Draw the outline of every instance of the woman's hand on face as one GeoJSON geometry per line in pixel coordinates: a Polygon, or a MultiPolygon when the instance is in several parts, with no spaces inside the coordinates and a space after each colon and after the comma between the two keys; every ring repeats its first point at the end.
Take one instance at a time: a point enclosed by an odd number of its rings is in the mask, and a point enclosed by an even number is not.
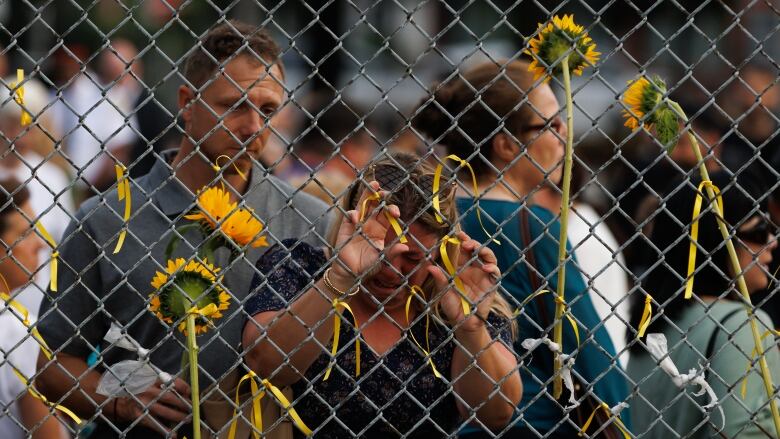
{"type": "Polygon", "coordinates": [[[372,181],[369,185],[371,190],[365,190],[358,202],[356,210],[347,211],[347,216],[340,226],[337,238],[338,259],[333,266],[333,275],[341,279],[354,279],[360,275],[369,276],[380,269],[380,255],[385,247],[385,238],[391,225],[385,212],[396,219],[400,217],[400,209],[395,205],[388,205],[382,208],[378,208],[381,200],[386,196],[388,192],[379,190],[379,183],[372,181]],[[375,193],[379,193],[380,200],[365,201],[375,193]],[[365,212],[360,211],[365,204],[365,212]],[[361,212],[364,217],[361,222],[361,212]]]}
{"type": "Polygon", "coordinates": [[[461,242],[457,273],[463,284],[466,291],[462,292],[466,299],[472,304],[476,304],[476,311],[468,316],[464,315],[461,300],[461,296],[456,289],[455,284],[450,285],[449,275],[440,267],[432,264],[428,269],[435,282],[438,291],[447,290],[443,295],[440,302],[441,310],[455,328],[467,331],[481,329],[490,311],[496,290],[497,281],[500,277],[500,271],[497,265],[497,260],[492,250],[486,247],[479,249],[480,243],[472,239],[464,232],[460,232],[456,235],[461,242]]]}

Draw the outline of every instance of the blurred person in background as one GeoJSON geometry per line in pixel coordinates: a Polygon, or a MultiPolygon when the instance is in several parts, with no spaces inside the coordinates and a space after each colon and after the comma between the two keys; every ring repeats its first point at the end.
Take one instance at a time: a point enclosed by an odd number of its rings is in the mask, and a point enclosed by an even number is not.
{"type": "MultiPolygon", "coordinates": [[[[681,187],[669,197],[656,219],[650,238],[657,248],[654,256],[662,261],[643,278],[643,289],[652,295],[659,305],[647,333],[663,333],[668,341],[669,355],[681,373],[709,364],[704,376],[715,392],[725,415],[725,422],[717,410],[706,412],[700,407],[707,403],[707,396],[682,395],[680,391],[640,342],[632,344],[628,372],[639,396],[630,401],[634,435],[650,439],[684,436],[692,439],[713,437],[766,438],[774,436],[774,427],[758,364],[750,358],[754,343],[744,306],[734,286],[735,276],[714,215],[708,208],[705,195],[697,241],[699,251],[692,299],[684,299],[690,240],[688,231],[698,180],[681,187]],[[739,393],[745,375],[747,379],[745,399],[739,393]]],[[[711,173],[712,182],[722,190],[725,220],[735,239],[735,246],[747,287],[751,294],[768,286],[767,268],[777,244],[768,222],[764,207],[755,204],[758,194],[749,182],[734,179],[726,172],[711,173]]],[[[780,354],[772,336],[763,341],[767,361],[775,383],[780,377],[780,354]]],[[[631,324],[637,328],[644,310],[644,296],[637,292],[631,305],[631,324]]],[[[771,318],[763,311],[757,310],[759,333],[772,328],[771,318]]],[[[637,334],[631,328],[627,336],[633,340],[637,334]]]]}
{"type": "MultiPolygon", "coordinates": [[[[151,93],[147,85],[143,83],[144,66],[136,47],[131,41],[124,39],[115,39],[110,41],[110,46],[103,51],[98,60],[98,70],[102,83],[108,88],[107,96],[111,103],[117,106],[125,116],[129,118],[134,137],[134,141],[125,146],[125,150],[116,148],[113,153],[117,159],[127,166],[131,177],[139,177],[149,172],[159,154],[168,149],[174,148],[179,137],[172,114],[160,104],[151,93]]],[[[115,175],[111,166],[111,172],[103,176],[103,180],[97,186],[103,189],[112,183],[115,175]]]]}
{"type": "MultiPolygon", "coordinates": [[[[132,101],[127,98],[127,90],[121,86],[103,85],[101,76],[88,66],[85,60],[90,55],[84,47],[76,45],[74,50],[67,46],[63,47],[55,56],[62,82],[57,91],[57,101],[53,107],[63,135],[64,150],[71,161],[78,186],[77,201],[82,201],[90,196],[107,188],[115,179],[114,165],[128,156],[130,147],[137,137],[132,127],[131,105],[132,101]]],[[[126,62],[131,63],[134,59],[129,52],[126,62]]],[[[130,75],[126,75],[127,83],[135,81],[130,75]]]]}
{"type": "MultiPolygon", "coordinates": [[[[45,132],[54,135],[47,130],[43,121],[50,113],[44,109],[49,103],[48,93],[44,87],[37,79],[28,78],[24,85],[25,107],[34,118],[34,122],[24,128],[20,125],[21,108],[11,97],[12,90],[6,90],[6,95],[0,102],[0,145],[0,177],[12,177],[24,184],[29,192],[29,203],[34,215],[28,218],[33,223],[39,219],[57,243],[61,239],[75,209],[68,175],[51,161],[52,153],[42,157],[36,150],[45,132]]],[[[49,282],[50,271],[45,269],[32,273],[35,277],[35,283],[27,283],[17,298],[33,315],[37,315],[40,304],[49,282]]],[[[48,261],[51,255],[51,246],[41,246],[39,257],[41,261],[48,261]]]]}
{"type": "Polygon", "coordinates": [[[288,178],[288,182],[295,187],[303,187],[305,191],[314,195],[332,205],[345,191],[350,184],[378,153],[377,143],[371,134],[374,127],[368,119],[367,113],[354,103],[339,99],[334,101],[331,95],[322,95],[318,100],[317,108],[311,112],[313,118],[299,141],[293,147],[294,156],[298,157],[293,166],[297,170],[288,178]]]}
{"type": "MultiPolygon", "coordinates": [[[[500,285],[512,297],[512,306],[518,306],[539,289],[557,290],[557,280],[559,223],[552,212],[531,202],[535,193],[546,183],[556,184],[561,180],[566,129],[558,102],[549,85],[544,83],[536,84],[525,61],[485,63],[432,88],[430,98],[424,99],[413,120],[414,128],[435,143],[444,144],[449,154],[455,154],[462,158],[473,157],[470,162],[478,179],[478,194],[466,192],[472,188],[471,175],[463,169],[458,202],[463,229],[471,236],[485,242],[485,234],[476,216],[477,209],[481,209],[483,223],[490,235],[503,242],[500,246],[492,242],[487,245],[495,252],[503,277],[500,285]],[[535,259],[533,266],[518,264],[518,260],[528,260],[530,253],[535,259]]],[[[613,406],[626,399],[628,390],[616,358],[615,348],[594,307],[581,274],[574,260],[567,263],[565,297],[583,335],[574,368],[601,401],[613,406]]],[[[562,409],[567,403],[545,396],[553,390],[545,385],[553,376],[553,354],[543,346],[531,353],[516,342],[515,349],[528,366],[521,374],[524,392],[516,413],[523,413],[514,422],[509,437],[534,437],[538,434],[551,438],[568,438],[577,434],[578,427],[562,409]]],[[[555,308],[554,293],[541,295],[526,305],[518,317],[520,339],[550,336],[555,308]]],[[[578,347],[573,328],[564,323],[563,347],[566,354],[578,347]]],[[[463,437],[493,437],[476,426],[463,432],[463,437]]],[[[630,426],[630,418],[623,421],[630,426]]]]}
{"type": "Polygon", "coordinates": [[[741,69],[724,92],[719,95],[719,102],[732,121],[733,129],[724,141],[723,162],[728,169],[735,173],[758,157],[768,161],[776,154],[780,152],[780,133],[778,133],[778,110],[780,110],[780,87],[777,83],[778,67],[756,63],[751,63],[741,69]]]}
{"type": "MultiPolygon", "coordinates": [[[[585,187],[585,170],[575,161],[572,174],[571,189],[573,196],[571,212],[569,217],[568,236],[579,267],[588,285],[590,297],[597,312],[606,327],[623,367],[627,365],[629,353],[626,349],[626,332],[629,319],[629,302],[627,298],[629,285],[625,262],[617,240],[600,213],[592,206],[582,199],[582,191],[585,187]]],[[[534,202],[558,216],[560,215],[561,199],[560,189],[557,185],[545,184],[534,196],[534,202]]]]}
{"type": "MultiPolygon", "coordinates": [[[[5,300],[0,300],[0,385],[0,436],[4,439],[63,439],[67,437],[63,425],[44,403],[34,397],[14,371],[15,370],[30,381],[35,374],[37,357],[40,347],[23,323],[24,315],[5,300]]],[[[39,254],[45,244],[34,232],[31,221],[35,216],[30,201],[30,192],[18,181],[11,179],[6,175],[0,178],[0,278],[0,292],[8,294],[12,300],[17,300],[19,290],[31,283],[32,275],[39,267],[39,254]]]]}

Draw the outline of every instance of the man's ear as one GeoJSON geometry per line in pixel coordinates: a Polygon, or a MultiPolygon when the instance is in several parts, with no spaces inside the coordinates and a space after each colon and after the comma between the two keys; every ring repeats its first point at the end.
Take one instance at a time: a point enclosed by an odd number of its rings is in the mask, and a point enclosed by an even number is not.
{"type": "Polygon", "coordinates": [[[495,135],[492,141],[492,157],[504,163],[510,163],[519,153],[519,146],[517,141],[513,138],[505,133],[502,132],[495,135]]]}
{"type": "Polygon", "coordinates": [[[189,123],[191,119],[192,106],[194,103],[195,93],[189,86],[185,85],[181,85],[178,90],[178,106],[182,119],[185,123],[185,125],[189,123]]]}

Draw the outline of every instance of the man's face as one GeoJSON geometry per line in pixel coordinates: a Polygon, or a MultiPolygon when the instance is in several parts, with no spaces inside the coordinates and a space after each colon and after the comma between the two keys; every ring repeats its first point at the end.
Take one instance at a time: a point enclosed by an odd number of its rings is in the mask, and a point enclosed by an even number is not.
{"type": "MultiPolygon", "coordinates": [[[[216,163],[219,156],[225,155],[232,159],[237,158],[235,164],[245,172],[251,168],[251,159],[257,159],[264,148],[270,134],[269,119],[282,104],[284,96],[281,70],[276,66],[272,66],[270,74],[263,64],[247,56],[238,56],[226,64],[224,73],[217,73],[215,78],[204,88],[199,100],[189,103],[194,97],[194,92],[185,86],[180,89],[180,108],[184,109],[182,115],[187,133],[210,162],[216,163]]],[[[230,173],[234,170],[232,166],[226,166],[223,172],[230,173]]],[[[224,158],[218,161],[222,167],[228,160],[224,158]]]]}

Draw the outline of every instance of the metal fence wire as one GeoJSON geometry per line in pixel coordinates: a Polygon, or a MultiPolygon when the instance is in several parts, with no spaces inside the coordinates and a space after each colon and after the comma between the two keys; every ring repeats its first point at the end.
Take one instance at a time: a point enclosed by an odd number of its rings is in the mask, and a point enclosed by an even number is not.
{"type": "Polygon", "coordinates": [[[777,292],[779,202],[780,10],[774,1],[648,1],[410,0],[50,1],[0,2],[0,187],[0,438],[69,438],[431,437],[630,438],[780,437],[780,332],[780,296],[777,292]]]}

